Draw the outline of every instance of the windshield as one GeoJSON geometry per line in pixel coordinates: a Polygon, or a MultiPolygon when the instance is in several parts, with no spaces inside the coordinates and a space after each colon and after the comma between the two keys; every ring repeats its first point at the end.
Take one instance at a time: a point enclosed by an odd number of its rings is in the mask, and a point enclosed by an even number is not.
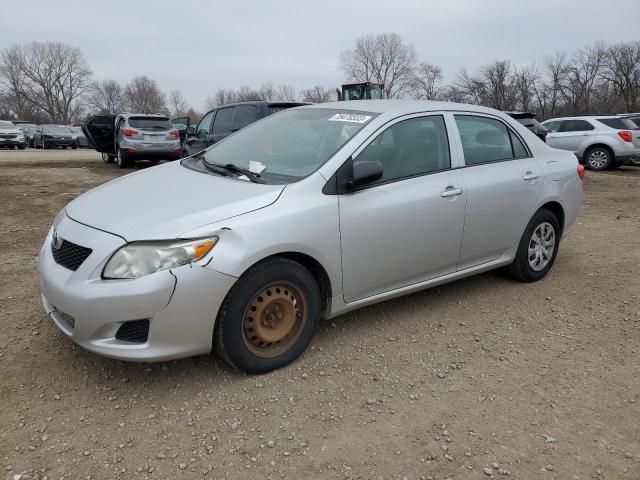
{"type": "Polygon", "coordinates": [[[0,121],[0,128],[3,129],[17,129],[17,128],[12,122],[4,121],[0,121]]]}
{"type": "Polygon", "coordinates": [[[203,155],[203,161],[209,164],[225,165],[230,163],[258,174],[267,182],[280,183],[294,182],[309,175],[321,166],[339,149],[377,115],[376,113],[325,108],[303,108],[284,111],[270,116],[248,126],[206,150],[203,155]]]}
{"type": "Polygon", "coordinates": [[[45,132],[58,133],[69,133],[68,127],[60,125],[49,125],[44,128],[45,132]]]}

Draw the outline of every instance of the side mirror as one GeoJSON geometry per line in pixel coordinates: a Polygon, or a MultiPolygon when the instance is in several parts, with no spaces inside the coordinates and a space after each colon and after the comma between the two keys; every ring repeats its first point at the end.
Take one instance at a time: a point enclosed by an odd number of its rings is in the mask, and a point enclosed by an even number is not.
{"type": "Polygon", "coordinates": [[[355,160],[352,165],[352,176],[347,183],[347,187],[354,188],[376,181],[382,178],[383,174],[383,165],[378,161],[359,161],[355,160]]]}
{"type": "Polygon", "coordinates": [[[191,136],[195,135],[195,128],[192,126],[188,126],[186,130],[186,135],[191,136]]]}

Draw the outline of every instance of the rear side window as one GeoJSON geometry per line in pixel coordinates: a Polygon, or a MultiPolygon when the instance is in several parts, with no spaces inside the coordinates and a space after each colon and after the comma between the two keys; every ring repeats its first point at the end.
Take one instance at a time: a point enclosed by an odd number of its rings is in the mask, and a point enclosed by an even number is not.
{"type": "Polygon", "coordinates": [[[213,124],[212,131],[218,133],[223,133],[230,132],[232,129],[236,108],[232,107],[228,108],[219,109],[216,116],[213,124]]]}
{"type": "Polygon", "coordinates": [[[173,126],[167,118],[136,117],[129,117],[128,123],[130,127],[135,128],[146,130],[169,130],[173,129],[173,126]]]}
{"type": "Polygon", "coordinates": [[[397,123],[378,134],[356,158],[360,161],[379,161],[383,167],[383,176],[379,183],[440,171],[450,168],[450,157],[447,133],[443,117],[438,115],[408,119],[397,123]]]}
{"type": "Polygon", "coordinates": [[[454,115],[462,142],[465,161],[467,166],[497,161],[514,159],[528,156],[527,150],[522,142],[503,122],[493,119],[484,117],[463,115],[454,115]]]}
{"type": "Polygon", "coordinates": [[[235,117],[233,129],[238,130],[258,120],[258,111],[255,105],[242,105],[237,107],[236,115],[235,117]]]}
{"type": "Polygon", "coordinates": [[[631,129],[633,130],[638,128],[636,124],[629,119],[615,118],[599,118],[598,121],[612,128],[620,130],[631,129]]]}
{"type": "Polygon", "coordinates": [[[588,122],[584,120],[563,120],[560,126],[559,132],[571,132],[590,131],[596,128],[588,122]]]}

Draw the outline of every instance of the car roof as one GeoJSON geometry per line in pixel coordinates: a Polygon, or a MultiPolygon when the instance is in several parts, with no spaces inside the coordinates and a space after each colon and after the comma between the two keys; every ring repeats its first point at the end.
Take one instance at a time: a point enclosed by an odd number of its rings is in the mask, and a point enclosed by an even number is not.
{"type": "Polygon", "coordinates": [[[490,114],[503,113],[489,107],[451,102],[424,100],[392,99],[377,99],[375,100],[359,100],[330,102],[305,106],[304,108],[327,108],[360,111],[367,111],[375,113],[389,113],[397,115],[401,115],[429,111],[456,111],[482,113],[490,114]]]}

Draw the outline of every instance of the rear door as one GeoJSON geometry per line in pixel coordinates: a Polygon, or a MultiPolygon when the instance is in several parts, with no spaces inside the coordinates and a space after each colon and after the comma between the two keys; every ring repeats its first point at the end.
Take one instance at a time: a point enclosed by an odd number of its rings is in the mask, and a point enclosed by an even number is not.
{"type": "Polygon", "coordinates": [[[99,152],[108,153],[115,153],[115,116],[111,115],[97,115],[90,118],[82,127],[83,132],[87,138],[90,145],[99,152]]]}
{"type": "Polygon", "coordinates": [[[454,115],[464,158],[463,179],[467,197],[465,223],[458,270],[462,270],[498,259],[517,243],[524,227],[530,219],[542,193],[544,178],[543,169],[531,155],[521,138],[504,122],[496,117],[467,113],[454,115]]]}

